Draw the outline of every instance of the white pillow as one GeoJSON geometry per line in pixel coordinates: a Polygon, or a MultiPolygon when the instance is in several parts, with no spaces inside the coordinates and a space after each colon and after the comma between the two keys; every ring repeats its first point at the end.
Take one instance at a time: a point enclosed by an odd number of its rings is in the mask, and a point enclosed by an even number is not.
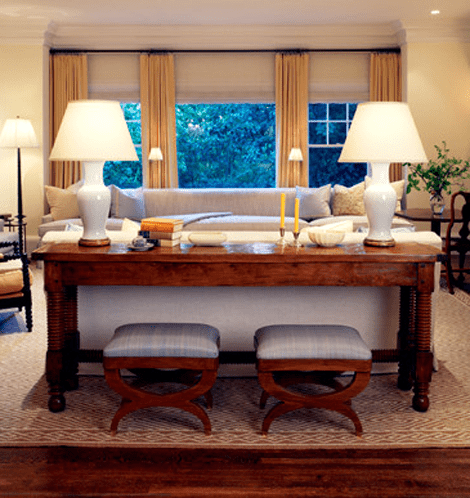
{"type": "Polygon", "coordinates": [[[78,206],[76,193],[67,189],[63,189],[56,187],[45,185],[45,191],[46,199],[50,209],[50,212],[54,221],[63,219],[78,218],[80,215],[78,206]]]}
{"type": "Polygon", "coordinates": [[[311,220],[311,219],[329,216],[331,215],[330,203],[331,185],[329,184],[318,188],[309,188],[296,186],[296,198],[299,198],[299,217],[303,219],[311,220]]]}
{"type": "Polygon", "coordinates": [[[132,189],[121,189],[113,185],[111,186],[111,216],[115,218],[128,218],[132,220],[140,220],[145,217],[143,187],[132,189]]]}
{"type": "Polygon", "coordinates": [[[127,218],[124,218],[124,219],[121,226],[121,231],[132,232],[133,232],[137,234],[140,229],[140,224],[134,221],[127,218]]]}

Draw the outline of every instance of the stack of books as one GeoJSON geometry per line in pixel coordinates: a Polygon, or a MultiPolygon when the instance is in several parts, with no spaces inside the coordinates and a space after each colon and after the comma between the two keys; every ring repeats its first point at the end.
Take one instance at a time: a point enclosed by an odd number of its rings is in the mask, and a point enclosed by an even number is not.
{"type": "Polygon", "coordinates": [[[149,243],[152,243],[157,246],[168,247],[179,245],[181,237],[181,232],[183,228],[183,220],[179,219],[161,218],[152,217],[142,219],[139,234],[148,240],[149,243]]]}

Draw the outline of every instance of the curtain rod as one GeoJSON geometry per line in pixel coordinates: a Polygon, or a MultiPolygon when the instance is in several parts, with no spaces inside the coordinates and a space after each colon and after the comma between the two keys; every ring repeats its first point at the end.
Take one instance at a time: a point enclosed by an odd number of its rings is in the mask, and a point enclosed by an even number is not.
{"type": "Polygon", "coordinates": [[[82,53],[146,53],[150,54],[159,53],[274,53],[291,52],[295,53],[310,52],[367,52],[390,53],[400,53],[400,48],[395,48],[361,49],[275,49],[206,49],[187,49],[165,50],[152,49],[142,50],[133,50],[103,49],[105,50],[95,49],[86,50],[80,49],[60,49],[50,48],[50,54],[58,54],[62,53],[67,54],[82,53]]]}

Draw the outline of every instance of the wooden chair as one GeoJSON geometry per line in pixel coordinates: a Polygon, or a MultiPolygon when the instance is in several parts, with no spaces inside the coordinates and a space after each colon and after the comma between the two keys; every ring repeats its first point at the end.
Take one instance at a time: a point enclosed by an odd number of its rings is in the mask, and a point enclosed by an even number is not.
{"type": "Polygon", "coordinates": [[[5,240],[9,237],[5,237],[4,242],[0,240],[0,309],[17,309],[20,311],[25,310],[25,320],[28,331],[32,332],[32,308],[31,285],[31,278],[27,254],[20,251],[19,241],[15,240],[5,240]]]}
{"type": "Polygon", "coordinates": [[[363,431],[361,422],[351,406],[351,399],[362,391],[369,383],[372,361],[372,354],[356,330],[350,327],[337,325],[273,325],[258,329],[255,334],[255,345],[257,361],[258,380],[263,390],[259,406],[263,409],[270,394],[281,402],[274,406],[265,417],[262,426],[262,435],[266,436],[272,422],[278,417],[291,411],[303,408],[320,408],[336,411],[349,418],[354,423],[356,436],[360,437],[363,431]],[[310,383],[327,386],[329,390],[322,389],[319,394],[304,394],[285,388],[292,385],[310,383]],[[346,386],[334,377],[344,372],[355,372],[346,386]]]}
{"type": "Polygon", "coordinates": [[[451,198],[451,217],[447,229],[445,241],[446,263],[446,279],[449,292],[453,294],[455,285],[462,285],[465,279],[464,274],[470,274],[470,267],[465,264],[466,254],[470,249],[470,242],[469,237],[470,231],[469,227],[470,219],[470,192],[459,191],[453,194],[451,198]],[[461,207],[461,216],[456,206],[459,197],[463,197],[464,203],[461,207]],[[458,253],[458,268],[455,267],[452,260],[452,253],[458,253]],[[458,278],[453,277],[456,272],[458,274],[458,278]]]}
{"type": "Polygon", "coordinates": [[[202,421],[206,435],[211,434],[211,424],[206,412],[193,400],[204,395],[209,409],[213,406],[210,391],[217,377],[220,335],[216,328],[204,324],[182,323],[141,323],[123,325],[116,330],[112,339],[103,352],[103,364],[106,381],[111,388],[122,396],[122,402],[111,423],[111,432],[115,435],[120,420],[128,414],[141,408],[156,407],[175,407],[193,414],[202,421]],[[127,369],[139,374],[143,372],[147,378],[157,382],[173,382],[188,385],[186,389],[166,394],[156,394],[131,385],[121,375],[121,369],[127,369]]]}

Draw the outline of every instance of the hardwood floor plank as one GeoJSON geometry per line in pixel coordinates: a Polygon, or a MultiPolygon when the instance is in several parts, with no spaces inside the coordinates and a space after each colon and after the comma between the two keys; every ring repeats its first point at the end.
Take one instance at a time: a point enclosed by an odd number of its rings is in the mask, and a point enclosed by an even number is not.
{"type": "Polygon", "coordinates": [[[215,450],[87,448],[54,447],[50,448],[0,448],[0,496],[97,497],[148,497],[167,496],[183,498],[224,496],[237,497],[298,497],[309,496],[363,498],[448,497],[470,497],[470,448],[382,450],[314,450],[304,451],[282,450],[215,450]]]}

